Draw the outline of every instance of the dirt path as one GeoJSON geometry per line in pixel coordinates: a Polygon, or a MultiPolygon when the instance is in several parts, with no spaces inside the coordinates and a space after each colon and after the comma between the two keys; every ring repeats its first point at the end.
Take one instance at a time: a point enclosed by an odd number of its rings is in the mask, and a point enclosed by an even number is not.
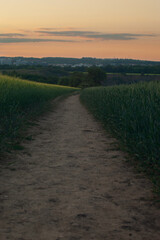
{"type": "Polygon", "coordinates": [[[33,140],[24,143],[25,149],[17,153],[10,161],[12,164],[4,164],[1,166],[0,179],[0,240],[114,240],[160,240],[160,211],[152,203],[151,184],[125,162],[125,154],[115,148],[115,140],[109,136],[106,136],[101,127],[80,103],[77,96],[72,96],[59,103],[56,109],[41,119],[38,125],[31,128],[29,134],[33,135],[33,140]]]}

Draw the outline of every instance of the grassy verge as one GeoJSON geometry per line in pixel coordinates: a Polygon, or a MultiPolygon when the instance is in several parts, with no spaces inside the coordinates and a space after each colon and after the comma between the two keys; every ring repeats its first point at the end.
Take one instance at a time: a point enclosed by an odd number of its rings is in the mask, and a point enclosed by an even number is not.
{"type": "Polygon", "coordinates": [[[105,87],[93,88],[89,88],[82,91],[81,97],[81,101],[91,110],[95,117],[99,119],[104,125],[107,130],[109,129],[118,138],[125,149],[135,156],[136,159],[138,159],[138,163],[141,168],[145,172],[150,176],[157,187],[158,191],[160,191],[160,83],[156,82],[151,82],[149,83],[142,83],[125,86],[105,87]]]}
{"type": "Polygon", "coordinates": [[[56,98],[56,97],[68,94],[76,90],[75,88],[65,87],[54,85],[50,85],[32,82],[23,80],[16,78],[5,76],[0,76],[0,152],[6,151],[6,150],[10,149],[13,144],[20,134],[21,129],[34,117],[40,114],[46,105],[47,102],[56,98]]]}

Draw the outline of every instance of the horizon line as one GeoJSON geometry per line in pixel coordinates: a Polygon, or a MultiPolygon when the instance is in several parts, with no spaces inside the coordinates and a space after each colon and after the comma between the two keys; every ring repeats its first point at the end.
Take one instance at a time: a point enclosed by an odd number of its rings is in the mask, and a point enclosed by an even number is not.
{"type": "Polygon", "coordinates": [[[156,62],[160,62],[160,60],[151,60],[145,59],[129,58],[120,58],[116,57],[110,58],[104,57],[106,58],[102,57],[89,57],[91,56],[84,57],[86,56],[82,57],[56,57],[58,56],[54,57],[56,56],[52,57],[48,56],[42,57],[37,57],[33,56],[35,57],[31,56],[30,57],[20,56],[12,56],[14,57],[8,56],[0,56],[0,58],[36,58],[34,59],[38,58],[36,59],[51,58],[64,58],[68,59],[66,58],[79,59],[88,58],[95,59],[108,60],[106,59],[111,60],[127,60],[142,61],[156,62]]]}

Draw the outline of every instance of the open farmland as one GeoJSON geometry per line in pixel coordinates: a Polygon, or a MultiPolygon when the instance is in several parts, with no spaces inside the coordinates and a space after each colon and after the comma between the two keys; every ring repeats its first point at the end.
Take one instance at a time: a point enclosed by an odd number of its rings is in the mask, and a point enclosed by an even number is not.
{"type": "Polygon", "coordinates": [[[45,103],[56,98],[56,97],[70,93],[76,90],[74,88],[43,84],[23,80],[16,78],[5,76],[0,76],[0,151],[5,149],[9,147],[18,136],[22,127],[24,127],[25,123],[33,117],[40,113],[44,107],[45,103]]]}
{"type": "Polygon", "coordinates": [[[116,136],[127,150],[133,154],[138,158],[139,162],[145,171],[151,175],[154,182],[159,185],[160,183],[159,174],[160,176],[160,133],[160,82],[151,82],[149,83],[141,83],[133,85],[127,86],[122,85],[122,86],[109,87],[89,88],[82,92],[81,97],[82,102],[86,105],[99,120],[102,121],[106,128],[116,136]]]}
{"type": "Polygon", "coordinates": [[[130,85],[128,84],[133,84],[143,82],[160,81],[160,74],[151,74],[133,73],[129,73],[123,72],[125,73],[105,73],[107,74],[107,78],[105,82],[102,84],[105,86],[109,86],[125,84],[130,85]]]}

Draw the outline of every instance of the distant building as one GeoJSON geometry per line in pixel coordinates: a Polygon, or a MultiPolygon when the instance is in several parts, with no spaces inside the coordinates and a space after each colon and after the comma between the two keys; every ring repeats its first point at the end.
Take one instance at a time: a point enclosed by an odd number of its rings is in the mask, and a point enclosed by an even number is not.
{"type": "Polygon", "coordinates": [[[10,58],[0,58],[0,65],[12,65],[12,59],[10,58]]]}

